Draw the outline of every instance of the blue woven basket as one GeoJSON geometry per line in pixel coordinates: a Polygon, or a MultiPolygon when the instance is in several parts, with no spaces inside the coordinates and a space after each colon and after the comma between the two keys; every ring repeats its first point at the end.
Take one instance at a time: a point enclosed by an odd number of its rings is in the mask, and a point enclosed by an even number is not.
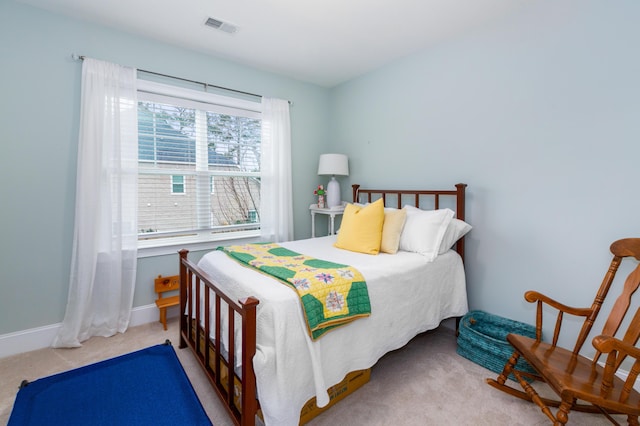
{"type": "MultiPolygon", "coordinates": [[[[462,356],[496,373],[501,373],[506,363],[513,353],[514,349],[505,339],[508,334],[512,333],[535,338],[535,327],[531,325],[487,313],[477,310],[468,312],[460,321],[458,339],[457,353],[462,356]]],[[[536,374],[535,370],[521,356],[516,366],[517,370],[536,374]]],[[[511,379],[515,380],[512,374],[511,379]]]]}

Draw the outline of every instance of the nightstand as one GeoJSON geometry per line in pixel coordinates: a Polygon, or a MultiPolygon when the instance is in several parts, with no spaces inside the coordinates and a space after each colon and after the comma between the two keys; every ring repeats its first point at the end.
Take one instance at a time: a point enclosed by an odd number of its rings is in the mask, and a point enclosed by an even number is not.
{"type": "Polygon", "coordinates": [[[320,208],[315,204],[311,204],[309,208],[310,209],[312,226],[311,234],[312,238],[315,238],[315,215],[318,214],[328,215],[329,217],[328,231],[329,235],[335,235],[335,217],[344,213],[345,206],[344,201],[341,206],[330,208],[320,208]]]}

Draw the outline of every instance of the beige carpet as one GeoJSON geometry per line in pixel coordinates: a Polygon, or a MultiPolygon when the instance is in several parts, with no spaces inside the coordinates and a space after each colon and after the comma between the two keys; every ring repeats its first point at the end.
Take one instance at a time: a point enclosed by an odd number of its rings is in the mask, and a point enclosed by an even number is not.
{"type": "MultiPolygon", "coordinates": [[[[393,425],[546,425],[551,424],[536,406],[509,396],[484,384],[485,377],[494,377],[493,373],[457,355],[455,335],[452,330],[443,328],[418,336],[405,347],[386,355],[372,369],[370,382],[309,423],[313,426],[366,425],[372,426],[393,425]]],[[[169,323],[169,330],[164,331],[158,322],[132,328],[124,334],[106,338],[92,338],[78,349],[43,349],[0,359],[0,424],[7,423],[19,385],[23,379],[33,380],[164,342],[167,338],[172,341],[180,359],[207,413],[215,426],[233,425],[189,351],[177,349],[178,340],[177,321],[173,318],[169,323]]],[[[600,416],[582,413],[571,413],[569,425],[606,425],[611,424],[600,416]]]]}

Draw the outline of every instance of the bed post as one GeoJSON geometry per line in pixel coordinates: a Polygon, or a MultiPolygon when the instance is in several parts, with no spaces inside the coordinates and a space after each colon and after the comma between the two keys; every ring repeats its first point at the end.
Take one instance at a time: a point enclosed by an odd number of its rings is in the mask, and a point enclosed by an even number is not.
{"type": "Polygon", "coordinates": [[[358,201],[358,190],[360,186],[359,184],[353,184],[352,187],[352,201],[353,203],[357,203],[358,201]]]}
{"type": "Polygon", "coordinates": [[[185,331],[187,327],[187,320],[185,316],[187,296],[187,269],[183,262],[186,260],[189,252],[186,248],[179,251],[180,263],[179,267],[180,281],[180,307],[179,316],[180,320],[179,325],[179,348],[181,349],[185,348],[187,344],[183,336],[183,331],[185,331]]]}
{"type": "Polygon", "coordinates": [[[253,369],[253,360],[256,350],[256,308],[260,301],[253,297],[249,297],[238,301],[243,308],[242,333],[243,338],[242,343],[242,385],[241,406],[242,408],[241,421],[242,426],[251,426],[255,424],[255,419],[258,409],[258,405],[256,391],[256,382],[255,373],[253,369]]]}
{"type": "MultiPolygon", "coordinates": [[[[465,191],[467,184],[459,183],[455,185],[457,189],[456,199],[456,217],[460,220],[465,221],[465,191]]],[[[465,249],[464,238],[460,238],[456,244],[456,250],[459,254],[464,262],[464,251],[465,249]]]]}
{"type": "MultiPolygon", "coordinates": [[[[457,218],[464,221],[465,219],[465,191],[467,184],[459,183],[455,185],[457,190],[456,201],[456,214],[457,218]]],[[[456,250],[461,257],[464,265],[464,254],[465,246],[464,242],[465,238],[460,238],[456,244],[456,250]]],[[[459,333],[459,329],[460,325],[461,317],[455,317],[455,325],[456,337],[459,333]]]]}

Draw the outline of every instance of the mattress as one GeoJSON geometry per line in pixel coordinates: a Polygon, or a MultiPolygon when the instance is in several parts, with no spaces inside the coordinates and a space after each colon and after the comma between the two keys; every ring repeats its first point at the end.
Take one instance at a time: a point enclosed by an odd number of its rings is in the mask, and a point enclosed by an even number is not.
{"type": "Polygon", "coordinates": [[[221,251],[213,251],[203,256],[198,265],[222,289],[234,300],[252,296],[261,301],[257,308],[257,350],[253,362],[260,404],[266,425],[298,425],[301,407],[314,395],[320,408],[329,402],[327,388],[341,381],[348,372],[372,367],[384,354],[403,346],[419,333],[438,327],[443,319],[465,315],[468,310],[464,269],[460,256],[452,249],[429,262],[420,254],[401,251],[394,255],[383,253],[375,256],[343,250],[333,246],[336,236],[328,236],[284,243],[280,245],[291,250],[320,259],[354,266],[362,273],[367,283],[371,305],[371,315],[330,331],[315,341],[308,336],[299,298],[294,290],[270,277],[240,264],[221,251]]]}

